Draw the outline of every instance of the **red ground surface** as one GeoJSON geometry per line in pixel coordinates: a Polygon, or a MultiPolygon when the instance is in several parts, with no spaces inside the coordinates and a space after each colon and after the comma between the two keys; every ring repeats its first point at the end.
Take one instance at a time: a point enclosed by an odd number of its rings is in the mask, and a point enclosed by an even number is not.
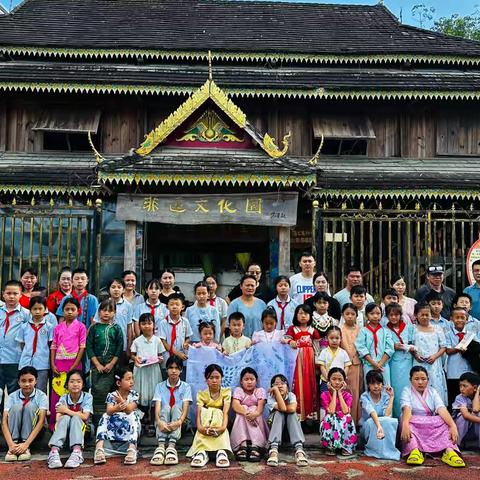
{"type": "Polygon", "coordinates": [[[124,466],[121,458],[110,458],[105,466],[93,466],[91,458],[86,459],[85,463],[77,470],[69,470],[61,469],[52,471],[47,469],[44,458],[26,463],[10,464],[0,463],[0,480],[20,479],[40,480],[66,480],[70,479],[87,480],[111,480],[130,479],[134,480],[179,478],[183,480],[216,480],[242,480],[246,479],[265,480],[272,478],[293,480],[293,478],[324,477],[330,480],[356,479],[361,480],[404,480],[411,479],[452,480],[460,478],[471,480],[480,480],[480,455],[466,455],[465,459],[468,465],[466,469],[456,469],[443,465],[438,458],[428,459],[423,467],[409,467],[403,462],[384,462],[365,457],[359,457],[353,460],[345,460],[329,457],[312,452],[308,452],[312,465],[304,469],[296,467],[288,453],[281,455],[281,465],[277,468],[268,467],[265,463],[253,464],[233,462],[229,470],[217,469],[212,462],[200,470],[193,470],[184,458],[179,465],[174,467],[154,467],[148,464],[148,459],[142,459],[134,466],[124,466]]]}

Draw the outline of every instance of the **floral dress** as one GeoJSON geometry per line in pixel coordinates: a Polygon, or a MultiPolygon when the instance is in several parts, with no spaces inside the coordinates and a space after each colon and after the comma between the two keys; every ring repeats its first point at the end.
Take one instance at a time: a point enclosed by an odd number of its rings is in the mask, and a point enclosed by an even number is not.
{"type": "MultiPolygon", "coordinates": [[[[107,440],[117,442],[127,442],[130,444],[136,444],[141,430],[140,418],[138,409],[128,414],[121,411],[113,414],[114,415],[103,414],[100,420],[97,430],[97,440],[107,440]]],[[[139,395],[132,389],[126,399],[127,403],[138,403],[139,399],[139,395]]],[[[117,392],[112,392],[107,395],[106,400],[107,405],[116,405],[117,392]]]]}
{"type": "MultiPolygon", "coordinates": [[[[358,439],[354,422],[350,414],[344,414],[341,409],[339,400],[337,397],[336,406],[336,410],[334,414],[326,414],[321,422],[320,426],[321,446],[331,451],[342,449],[351,454],[356,445],[358,439]]],[[[332,399],[330,391],[326,391],[321,394],[321,406],[326,412],[332,399]]],[[[340,392],[347,406],[351,408],[352,402],[352,395],[346,391],[340,392]]]]}

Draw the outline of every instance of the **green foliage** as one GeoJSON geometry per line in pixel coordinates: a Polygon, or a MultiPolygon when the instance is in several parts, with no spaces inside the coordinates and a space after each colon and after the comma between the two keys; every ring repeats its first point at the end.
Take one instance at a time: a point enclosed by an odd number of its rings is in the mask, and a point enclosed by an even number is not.
{"type": "Polygon", "coordinates": [[[477,8],[472,14],[464,16],[454,14],[450,17],[443,17],[433,23],[433,30],[443,33],[475,40],[480,40],[480,12],[477,8]]]}
{"type": "Polygon", "coordinates": [[[413,6],[411,11],[413,18],[415,18],[421,28],[427,28],[425,24],[431,24],[433,20],[432,30],[446,34],[480,41],[480,11],[477,6],[471,14],[463,16],[457,14],[453,14],[449,17],[444,17],[434,20],[435,8],[422,3],[413,6]]]}

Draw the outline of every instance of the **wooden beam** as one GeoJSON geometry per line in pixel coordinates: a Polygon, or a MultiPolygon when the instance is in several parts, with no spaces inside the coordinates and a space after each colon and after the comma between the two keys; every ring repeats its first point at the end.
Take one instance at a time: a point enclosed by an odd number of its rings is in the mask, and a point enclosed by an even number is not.
{"type": "Polygon", "coordinates": [[[136,221],[125,221],[125,229],[124,252],[124,270],[136,270],[136,221]]]}
{"type": "Polygon", "coordinates": [[[278,227],[279,241],[278,267],[279,275],[290,275],[290,227],[278,227]]]}

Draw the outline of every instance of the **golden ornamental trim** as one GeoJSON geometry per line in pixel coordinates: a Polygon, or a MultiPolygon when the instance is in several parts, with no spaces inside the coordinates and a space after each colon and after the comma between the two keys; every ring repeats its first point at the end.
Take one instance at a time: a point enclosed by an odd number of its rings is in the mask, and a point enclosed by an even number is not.
{"type": "Polygon", "coordinates": [[[147,135],[144,141],[136,151],[136,153],[142,156],[148,155],[151,152],[161,143],[177,128],[184,122],[202,105],[210,98],[229,118],[241,128],[245,128],[246,124],[246,116],[239,107],[237,107],[221,89],[216,85],[214,81],[209,79],[186,100],[159,125],[147,135]]]}
{"type": "Polygon", "coordinates": [[[281,151],[275,142],[275,138],[271,137],[268,133],[265,133],[263,140],[262,146],[269,156],[273,158],[278,158],[282,157],[287,153],[289,146],[289,140],[291,136],[291,132],[284,136],[282,142],[283,147],[281,151]]]}

